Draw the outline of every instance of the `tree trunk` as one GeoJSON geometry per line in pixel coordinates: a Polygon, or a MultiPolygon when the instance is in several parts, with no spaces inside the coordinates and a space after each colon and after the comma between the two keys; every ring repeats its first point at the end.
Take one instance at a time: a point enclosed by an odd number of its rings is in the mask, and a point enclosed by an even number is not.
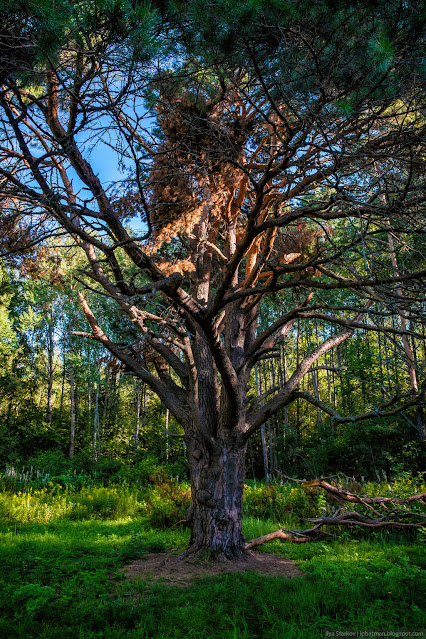
{"type": "MultiPolygon", "coordinates": [[[[402,342],[407,361],[411,389],[416,393],[418,393],[417,370],[414,352],[409,341],[408,335],[405,332],[401,337],[402,342]]],[[[416,410],[416,427],[422,440],[426,440],[426,424],[423,418],[423,412],[420,406],[416,410]]],[[[388,243],[394,274],[398,276],[399,275],[399,271],[395,249],[392,235],[389,231],[388,236],[388,243]]],[[[399,310],[401,330],[407,331],[407,324],[406,315],[403,309],[399,310]]],[[[403,301],[404,299],[403,292],[401,287],[398,283],[395,288],[398,297],[403,301]]]]}
{"type": "Polygon", "coordinates": [[[134,449],[136,454],[138,451],[139,435],[140,425],[140,407],[141,403],[140,398],[141,394],[140,389],[140,379],[136,377],[136,387],[135,410],[135,418],[134,441],[134,449]]]}
{"type": "Polygon", "coordinates": [[[75,393],[74,384],[74,373],[72,367],[70,370],[70,438],[69,453],[69,457],[72,458],[74,454],[75,444],[75,433],[76,411],[75,393]]]}
{"type": "MultiPolygon", "coordinates": [[[[281,346],[280,351],[280,357],[281,365],[280,369],[281,377],[281,385],[282,387],[286,384],[287,380],[287,360],[285,352],[281,346]]],[[[284,411],[284,436],[287,437],[289,433],[289,425],[288,406],[285,406],[284,411]]]]}
{"type": "MultiPolygon", "coordinates": [[[[265,432],[265,426],[263,423],[260,430],[262,446],[264,467],[264,472],[267,486],[269,483],[269,476],[268,453],[265,432]]],[[[261,372],[257,365],[254,367],[255,375],[256,393],[258,397],[262,395],[263,390],[262,387],[262,383],[261,372]]]]}
{"type": "Polygon", "coordinates": [[[170,409],[166,408],[165,423],[165,429],[166,445],[166,449],[165,454],[166,452],[166,463],[168,463],[169,459],[169,410],[170,409]]]}
{"type": "Polygon", "coordinates": [[[53,358],[54,354],[54,350],[53,327],[52,319],[50,316],[50,320],[48,324],[48,339],[47,343],[48,365],[48,380],[47,399],[47,403],[46,420],[49,426],[53,425],[52,424],[52,415],[53,393],[54,367],[53,358]]]}
{"type": "Polygon", "coordinates": [[[191,526],[191,536],[189,546],[182,557],[194,556],[204,552],[209,557],[216,559],[232,559],[244,557],[244,539],[242,533],[242,517],[245,468],[244,464],[246,448],[231,441],[226,442],[217,440],[214,451],[208,449],[201,440],[196,440],[192,437],[187,439],[191,477],[191,494],[192,504],[187,516],[191,526]]]}
{"type": "Polygon", "coordinates": [[[62,366],[63,366],[62,374],[61,395],[60,399],[59,420],[58,420],[61,425],[63,412],[64,396],[65,387],[66,373],[66,357],[64,352],[63,357],[63,362],[62,366]]]}
{"type": "Polygon", "coordinates": [[[95,405],[93,425],[93,457],[95,461],[99,459],[100,455],[100,438],[99,415],[99,388],[100,380],[99,377],[96,384],[95,401],[95,405]]]}

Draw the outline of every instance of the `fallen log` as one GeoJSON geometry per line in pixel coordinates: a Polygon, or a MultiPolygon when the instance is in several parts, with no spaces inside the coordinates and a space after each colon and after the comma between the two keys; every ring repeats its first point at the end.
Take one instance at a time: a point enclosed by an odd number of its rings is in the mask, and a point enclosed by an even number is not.
{"type": "Polygon", "coordinates": [[[323,479],[305,480],[300,480],[292,478],[286,475],[281,475],[290,481],[301,483],[308,488],[313,488],[317,487],[325,490],[329,493],[337,497],[346,501],[368,505],[378,505],[390,503],[399,504],[409,503],[418,501],[424,505],[426,505],[426,493],[412,495],[406,498],[388,497],[362,497],[349,491],[337,487],[329,483],[323,479]]]}
{"type": "Polygon", "coordinates": [[[369,518],[356,512],[345,512],[338,516],[330,517],[323,517],[308,519],[308,521],[316,524],[320,527],[326,525],[354,525],[377,528],[392,528],[396,529],[411,528],[426,528],[426,522],[403,522],[391,520],[369,518]]]}
{"type": "Polygon", "coordinates": [[[282,539],[298,543],[305,543],[311,541],[317,535],[318,537],[317,530],[319,533],[324,532],[319,530],[320,526],[316,526],[313,528],[302,531],[287,531],[286,529],[282,528],[278,530],[250,541],[245,546],[245,550],[248,550],[254,547],[258,546],[275,539],[282,539]]]}
{"type": "Polygon", "coordinates": [[[321,488],[331,495],[340,505],[339,509],[331,516],[322,516],[306,520],[316,525],[312,528],[292,531],[282,528],[250,541],[245,546],[246,550],[262,545],[276,538],[298,543],[304,543],[315,540],[324,535],[331,534],[321,530],[323,526],[358,526],[377,529],[384,528],[401,530],[412,529],[426,529],[426,514],[409,510],[402,506],[415,503],[426,506],[426,493],[411,495],[405,498],[389,497],[375,497],[361,496],[334,485],[323,479],[316,479],[311,481],[294,479],[285,475],[281,475],[288,480],[303,484],[307,488],[321,488]],[[356,503],[366,508],[368,514],[344,510],[342,502],[356,503]],[[401,521],[401,519],[409,517],[414,521],[401,521]],[[370,514],[374,512],[375,518],[370,514]]]}

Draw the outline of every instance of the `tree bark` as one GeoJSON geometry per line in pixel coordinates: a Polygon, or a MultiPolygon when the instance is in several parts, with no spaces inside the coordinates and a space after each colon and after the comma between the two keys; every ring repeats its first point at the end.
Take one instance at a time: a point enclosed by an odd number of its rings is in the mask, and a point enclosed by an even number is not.
{"type": "Polygon", "coordinates": [[[243,494],[245,469],[244,465],[246,448],[231,440],[215,442],[214,450],[210,450],[200,439],[188,438],[187,443],[191,473],[191,505],[187,517],[191,525],[191,536],[189,546],[182,557],[198,555],[203,552],[213,559],[233,559],[243,557],[245,553],[242,525],[243,494]]]}
{"type": "Polygon", "coordinates": [[[134,449],[136,454],[138,451],[139,435],[140,425],[140,408],[141,402],[140,400],[141,392],[140,386],[141,382],[139,378],[136,378],[136,387],[135,410],[135,418],[134,441],[134,449]]]}
{"type": "Polygon", "coordinates": [[[48,378],[47,399],[47,403],[46,420],[49,426],[53,425],[52,424],[52,415],[53,393],[54,365],[53,360],[54,350],[53,327],[53,322],[51,315],[48,322],[48,338],[47,343],[48,365],[48,378]]]}
{"type": "Polygon", "coordinates": [[[74,383],[74,373],[72,367],[70,370],[70,438],[69,453],[69,457],[72,458],[74,454],[75,444],[75,432],[76,410],[75,394],[74,383]]]}

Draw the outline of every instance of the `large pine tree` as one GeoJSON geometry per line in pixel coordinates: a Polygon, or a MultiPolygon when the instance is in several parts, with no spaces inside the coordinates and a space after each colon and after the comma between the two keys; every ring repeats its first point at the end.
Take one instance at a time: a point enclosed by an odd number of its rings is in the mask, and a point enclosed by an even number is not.
{"type": "MultiPolygon", "coordinates": [[[[207,550],[219,557],[235,558],[243,554],[242,503],[246,441],[273,415],[296,400],[306,400],[338,421],[358,418],[337,413],[318,398],[298,389],[302,380],[326,353],[352,336],[357,328],[390,332],[398,340],[406,330],[383,323],[383,314],[420,316],[424,302],[424,254],[417,242],[415,261],[402,260],[423,225],[424,104],[418,51],[423,39],[424,16],[397,2],[376,3],[373,8],[363,2],[193,2],[150,10],[125,3],[98,3],[95,17],[89,2],[66,6],[71,16],[66,26],[58,20],[59,48],[32,39],[34,76],[30,83],[27,64],[6,66],[0,98],[1,130],[0,195],[7,227],[6,240],[30,244],[41,240],[45,234],[65,233],[86,255],[87,267],[80,277],[79,298],[91,329],[81,336],[98,341],[157,394],[184,429],[191,475],[192,497],[190,555],[207,550]],[[255,398],[251,393],[254,365],[284,344],[295,323],[314,319],[329,328],[328,335],[302,354],[284,383],[255,398]],[[112,341],[90,309],[89,296],[98,291],[114,299],[123,314],[123,341],[112,341]],[[91,152],[95,148],[112,150],[124,178],[108,184],[94,167],[91,152]],[[269,297],[281,295],[287,304],[277,316],[267,316],[269,297]],[[382,248],[390,232],[394,239],[393,258],[382,248]]],[[[23,22],[21,9],[9,8],[10,33],[33,37],[34,12],[23,22]]],[[[398,397],[375,409],[376,416],[403,408],[404,398],[398,397]]],[[[420,388],[405,399],[405,404],[419,402],[423,396],[420,388]]]]}

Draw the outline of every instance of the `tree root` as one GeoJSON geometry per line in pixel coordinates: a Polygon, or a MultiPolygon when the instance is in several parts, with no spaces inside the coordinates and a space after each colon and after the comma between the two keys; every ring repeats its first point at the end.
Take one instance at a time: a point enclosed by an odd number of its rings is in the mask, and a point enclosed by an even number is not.
{"type": "Polygon", "coordinates": [[[322,536],[331,534],[321,529],[324,526],[334,525],[341,526],[358,526],[378,529],[383,528],[404,530],[405,529],[426,529],[426,513],[416,512],[406,508],[409,504],[418,503],[426,507],[426,493],[409,496],[405,498],[383,497],[365,497],[340,488],[324,479],[317,479],[310,481],[294,479],[285,475],[281,475],[286,479],[301,483],[308,489],[324,489],[339,505],[338,510],[331,516],[323,516],[315,518],[310,518],[306,520],[316,525],[311,529],[290,531],[283,528],[248,542],[245,546],[246,550],[263,544],[274,539],[282,539],[298,543],[303,543],[315,540],[322,536]],[[357,503],[365,509],[366,513],[345,510],[343,502],[357,503]],[[411,521],[400,521],[407,518],[411,521]]]}

